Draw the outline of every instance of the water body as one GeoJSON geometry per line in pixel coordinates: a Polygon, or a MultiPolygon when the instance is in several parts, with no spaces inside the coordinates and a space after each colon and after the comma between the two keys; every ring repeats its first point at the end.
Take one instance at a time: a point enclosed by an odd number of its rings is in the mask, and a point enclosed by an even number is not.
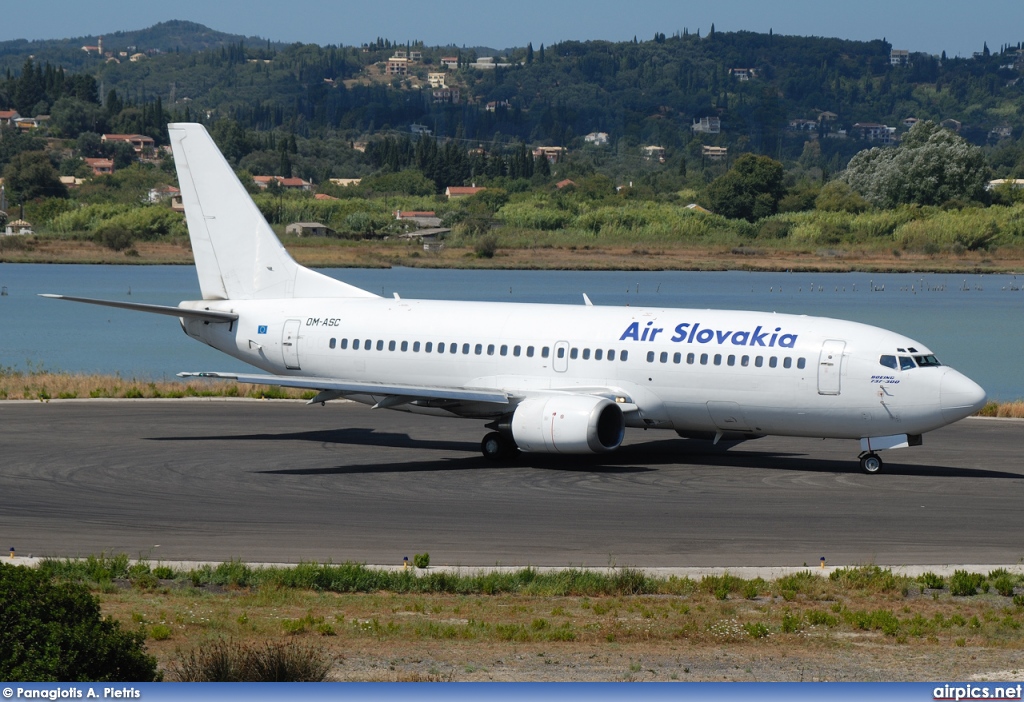
{"type": "MultiPolygon", "coordinates": [[[[583,304],[583,292],[597,305],[744,309],[825,316],[854,320],[899,331],[929,346],[944,363],[959,369],[987,389],[990,398],[1004,400],[1024,398],[1024,275],[730,272],[598,272],[396,269],[329,269],[321,272],[378,294],[417,298],[583,304]]],[[[117,374],[144,379],[166,379],[183,370],[248,371],[252,368],[187,338],[173,318],[44,299],[36,293],[55,293],[167,305],[200,297],[196,275],[191,266],[107,266],[0,264],[0,283],[9,293],[0,297],[0,366],[117,374]]]]}

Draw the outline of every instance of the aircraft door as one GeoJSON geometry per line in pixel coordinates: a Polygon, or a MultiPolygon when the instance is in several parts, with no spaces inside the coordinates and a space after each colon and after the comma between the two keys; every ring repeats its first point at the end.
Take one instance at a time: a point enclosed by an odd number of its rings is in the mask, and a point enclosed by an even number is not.
{"type": "Polygon", "coordinates": [[[282,336],[282,347],[284,363],[287,369],[296,370],[300,369],[298,350],[299,333],[301,322],[300,320],[286,320],[282,336]]]}
{"type": "Polygon", "coordinates": [[[818,392],[822,395],[840,395],[840,389],[843,355],[845,347],[845,341],[839,340],[826,340],[823,344],[819,359],[818,374],[818,392]]]}
{"type": "Polygon", "coordinates": [[[567,372],[569,351],[570,344],[566,341],[559,341],[554,344],[553,351],[553,369],[557,372],[567,372]]]}

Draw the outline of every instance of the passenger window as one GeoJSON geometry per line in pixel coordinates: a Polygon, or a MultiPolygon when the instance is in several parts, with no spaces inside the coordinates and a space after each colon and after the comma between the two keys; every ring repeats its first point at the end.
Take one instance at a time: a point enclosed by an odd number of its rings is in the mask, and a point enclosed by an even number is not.
{"type": "Polygon", "coordinates": [[[596,349],[594,352],[594,359],[600,362],[603,358],[603,350],[601,349],[596,349]]]}
{"type": "Polygon", "coordinates": [[[588,348],[584,348],[582,352],[582,356],[583,360],[589,360],[590,358],[591,350],[588,348]]]}
{"type": "Polygon", "coordinates": [[[336,338],[331,338],[329,341],[329,348],[331,349],[335,349],[336,347],[336,338]]]}
{"type": "Polygon", "coordinates": [[[915,365],[911,357],[901,356],[899,358],[901,370],[907,370],[914,369],[915,365]]]}
{"type": "Polygon", "coordinates": [[[388,349],[390,351],[395,351],[396,347],[396,343],[393,339],[389,342],[388,349]]]}
{"type": "Polygon", "coordinates": [[[470,344],[466,343],[464,343],[462,347],[462,353],[467,356],[470,352],[470,344]]]}
{"type": "Polygon", "coordinates": [[[773,356],[769,358],[769,367],[774,368],[778,367],[777,366],[777,358],[773,356]]]}
{"type": "Polygon", "coordinates": [[[806,366],[806,362],[805,358],[801,357],[797,359],[797,368],[800,369],[804,369],[806,366]]]}
{"type": "Polygon", "coordinates": [[[348,346],[348,342],[347,338],[341,339],[340,348],[343,350],[347,349],[348,346]]]}
{"type": "Polygon", "coordinates": [[[736,360],[734,355],[729,355],[727,359],[727,365],[730,366],[734,366],[735,364],[735,360],[736,360]]]}
{"type": "Polygon", "coordinates": [[[570,358],[574,360],[578,358],[578,349],[573,347],[570,351],[570,358]]]}
{"type": "Polygon", "coordinates": [[[677,364],[681,363],[682,358],[681,353],[677,352],[673,354],[673,364],[677,364]]]}
{"type": "Polygon", "coordinates": [[[785,357],[783,363],[783,367],[787,369],[792,367],[792,359],[789,357],[785,357]]]}
{"type": "Polygon", "coordinates": [[[691,352],[687,354],[686,360],[687,364],[694,364],[695,360],[695,354],[691,352]]]}
{"type": "Polygon", "coordinates": [[[754,365],[759,368],[763,366],[763,357],[758,355],[755,359],[754,365]]]}
{"type": "Polygon", "coordinates": [[[487,346],[487,355],[492,356],[493,356],[495,351],[495,347],[492,343],[487,346]]]}
{"type": "Polygon", "coordinates": [[[360,346],[360,340],[358,339],[354,339],[353,342],[353,349],[355,350],[359,350],[360,346]]]}
{"type": "MultiPolygon", "coordinates": [[[[458,354],[458,344],[453,342],[449,344],[449,354],[458,354]]],[[[468,345],[467,343],[466,349],[465,353],[468,353],[468,345]]]]}
{"type": "Polygon", "coordinates": [[[521,346],[517,345],[513,347],[513,356],[518,357],[521,355],[521,346]]]}
{"type": "Polygon", "coordinates": [[[400,346],[400,350],[403,352],[407,352],[409,347],[409,346],[408,342],[403,340],[400,346]]]}
{"type": "MultiPolygon", "coordinates": [[[[624,350],[620,353],[619,357],[619,361],[623,362],[627,361],[628,357],[628,350],[624,350]]],[[[614,361],[614,358],[610,359],[614,361]]]]}
{"type": "Polygon", "coordinates": [[[549,347],[542,347],[541,353],[541,357],[544,358],[548,358],[549,356],[549,347]]]}
{"type": "Polygon", "coordinates": [[[475,355],[481,355],[483,352],[483,345],[481,344],[476,344],[474,348],[474,351],[475,355]]]}
{"type": "Polygon", "coordinates": [[[653,363],[655,359],[655,352],[650,350],[647,354],[647,361],[653,363]]]}
{"type": "Polygon", "coordinates": [[[716,354],[714,355],[714,359],[713,361],[715,366],[720,366],[722,361],[722,355],[720,354],[716,354]]]}
{"type": "Polygon", "coordinates": [[[533,358],[534,354],[534,347],[530,346],[528,346],[526,352],[527,357],[533,358]]]}
{"type": "Polygon", "coordinates": [[[741,359],[741,366],[746,367],[749,365],[749,356],[744,355],[741,359]]]}
{"type": "Polygon", "coordinates": [[[615,361],[616,355],[616,353],[614,349],[610,349],[612,350],[608,350],[607,359],[610,361],[615,361]]]}
{"type": "Polygon", "coordinates": [[[503,344],[500,348],[500,355],[503,356],[507,356],[508,352],[508,346],[503,344]]]}
{"type": "Polygon", "coordinates": [[[898,368],[895,355],[882,355],[879,361],[881,366],[887,367],[893,369],[898,368]]]}
{"type": "Polygon", "coordinates": [[[702,353],[700,357],[700,364],[703,365],[707,365],[709,357],[707,353],[702,353]]]}
{"type": "Polygon", "coordinates": [[[419,341],[415,341],[413,345],[413,352],[419,352],[420,350],[421,345],[419,341]]]}
{"type": "Polygon", "coordinates": [[[668,359],[668,353],[666,352],[662,352],[660,353],[660,357],[659,359],[661,363],[667,363],[668,359]]]}
{"type": "MultiPolygon", "coordinates": [[[[427,353],[431,353],[433,348],[433,346],[432,342],[426,342],[424,346],[424,351],[427,353]]],[[[443,352],[441,347],[444,345],[439,345],[439,352],[443,352]]]]}
{"type": "Polygon", "coordinates": [[[437,346],[437,352],[441,354],[445,353],[445,344],[444,342],[440,342],[437,346]]]}
{"type": "Polygon", "coordinates": [[[384,347],[384,344],[383,340],[378,340],[376,343],[376,348],[378,351],[382,351],[384,347]]]}
{"type": "Polygon", "coordinates": [[[565,358],[565,348],[563,347],[559,347],[556,352],[558,359],[565,358]]]}

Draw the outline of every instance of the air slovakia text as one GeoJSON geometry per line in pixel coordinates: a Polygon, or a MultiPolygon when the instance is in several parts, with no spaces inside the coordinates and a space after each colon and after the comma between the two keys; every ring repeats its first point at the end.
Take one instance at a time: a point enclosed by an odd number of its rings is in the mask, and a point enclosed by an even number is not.
{"type": "MultiPolygon", "coordinates": [[[[798,334],[782,333],[782,327],[776,327],[772,330],[766,330],[760,325],[751,330],[724,330],[702,327],[701,323],[684,323],[676,325],[673,335],[668,340],[675,343],[698,344],[716,344],[721,345],[795,348],[798,334]]],[[[653,342],[659,335],[664,333],[664,328],[655,327],[652,320],[642,327],[639,321],[631,323],[620,336],[619,341],[653,342]]]]}

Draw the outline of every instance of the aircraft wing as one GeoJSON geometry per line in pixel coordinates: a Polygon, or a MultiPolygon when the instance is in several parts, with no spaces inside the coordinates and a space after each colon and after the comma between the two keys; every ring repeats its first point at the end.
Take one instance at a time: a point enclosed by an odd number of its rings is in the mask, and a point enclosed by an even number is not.
{"type": "Polygon", "coordinates": [[[183,378],[206,378],[235,380],[241,383],[310,389],[320,391],[319,395],[309,402],[314,403],[347,395],[387,396],[376,407],[391,407],[417,400],[443,400],[486,403],[505,405],[509,403],[509,396],[502,391],[465,389],[460,388],[388,384],[380,383],[354,382],[331,378],[263,375],[222,372],[202,372],[194,373],[184,372],[176,374],[183,378]]]}

